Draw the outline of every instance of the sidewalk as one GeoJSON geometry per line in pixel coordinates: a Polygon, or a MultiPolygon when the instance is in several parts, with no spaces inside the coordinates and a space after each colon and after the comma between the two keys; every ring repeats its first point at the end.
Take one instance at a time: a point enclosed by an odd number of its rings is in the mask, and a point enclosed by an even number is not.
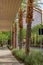
{"type": "Polygon", "coordinates": [[[21,64],[17,61],[15,57],[12,56],[14,55],[12,55],[10,50],[9,49],[5,47],[6,48],[0,48],[0,65],[24,65],[22,64],[21,64]]]}

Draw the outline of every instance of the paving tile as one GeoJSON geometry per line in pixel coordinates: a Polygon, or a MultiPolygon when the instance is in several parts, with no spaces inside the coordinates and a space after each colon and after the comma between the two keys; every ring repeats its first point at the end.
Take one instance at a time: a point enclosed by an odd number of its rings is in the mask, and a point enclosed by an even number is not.
{"type": "Polygon", "coordinates": [[[19,63],[16,58],[12,55],[11,51],[6,47],[4,48],[0,48],[0,65],[25,65],[23,63],[19,63]]]}

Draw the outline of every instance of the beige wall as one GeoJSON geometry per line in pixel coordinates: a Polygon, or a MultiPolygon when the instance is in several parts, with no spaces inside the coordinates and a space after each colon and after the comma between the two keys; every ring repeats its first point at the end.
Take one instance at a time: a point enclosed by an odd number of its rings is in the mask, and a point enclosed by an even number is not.
{"type": "Polygon", "coordinates": [[[7,31],[11,30],[11,21],[4,20],[0,20],[0,31],[7,31]]]}

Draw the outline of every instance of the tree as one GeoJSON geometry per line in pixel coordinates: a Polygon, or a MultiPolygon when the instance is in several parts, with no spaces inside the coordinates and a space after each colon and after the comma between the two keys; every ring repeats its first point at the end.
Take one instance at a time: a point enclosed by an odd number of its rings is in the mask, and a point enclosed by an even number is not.
{"type": "Polygon", "coordinates": [[[19,46],[20,50],[22,47],[22,34],[23,22],[23,12],[21,7],[19,10],[19,23],[20,35],[19,46]]]}
{"type": "Polygon", "coordinates": [[[33,0],[28,0],[27,7],[27,14],[26,18],[27,28],[26,41],[26,54],[29,54],[29,50],[31,41],[31,25],[33,17],[33,0]]]}

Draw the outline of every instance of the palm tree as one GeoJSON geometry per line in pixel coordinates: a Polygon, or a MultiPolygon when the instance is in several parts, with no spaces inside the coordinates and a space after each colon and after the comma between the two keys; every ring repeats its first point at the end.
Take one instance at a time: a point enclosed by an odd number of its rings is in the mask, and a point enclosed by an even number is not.
{"type": "Polygon", "coordinates": [[[19,46],[20,50],[22,47],[22,34],[23,22],[23,12],[21,7],[19,10],[19,23],[20,35],[19,46]]]}
{"type": "Polygon", "coordinates": [[[29,54],[29,49],[30,51],[29,47],[30,49],[31,37],[31,25],[33,17],[33,0],[28,0],[27,7],[27,14],[26,18],[27,28],[26,41],[26,54],[29,54]]]}

